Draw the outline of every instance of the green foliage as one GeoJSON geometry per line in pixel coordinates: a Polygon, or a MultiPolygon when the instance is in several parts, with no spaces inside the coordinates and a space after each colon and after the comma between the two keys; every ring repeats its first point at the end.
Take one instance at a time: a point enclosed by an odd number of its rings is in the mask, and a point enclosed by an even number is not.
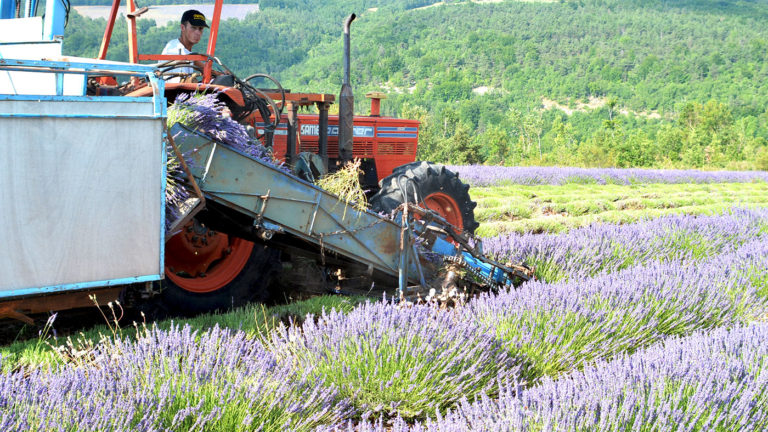
{"type": "MultiPolygon", "coordinates": [[[[735,0],[715,2],[688,0],[591,0],[555,2],[510,1],[478,4],[468,1],[437,2],[430,0],[344,0],[332,3],[315,0],[266,0],[260,3],[260,12],[222,23],[216,55],[241,77],[257,72],[271,73],[291,90],[336,93],[340,87],[342,51],[341,22],[350,12],[359,15],[352,28],[352,81],[361,115],[368,111],[362,95],[373,90],[389,92],[383,113],[421,119],[419,158],[441,162],[546,165],[641,167],[723,167],[733,169],[768,169],[768,87],[763,84],[768,76],[768,2],[735,0]],[[557,102],[562,110],[545,101],[557,102]]],[[[65,40],[65,53],[94,57],[106,22],[72,15],[65,40]]],[[[139,52],[159,52],[166,41],[178,35],[177,25],[158,26],[139,19],[139,52]]],[[[115,30],[109,58],[126,60],[125,25],[121,20],[115,30]]]]}

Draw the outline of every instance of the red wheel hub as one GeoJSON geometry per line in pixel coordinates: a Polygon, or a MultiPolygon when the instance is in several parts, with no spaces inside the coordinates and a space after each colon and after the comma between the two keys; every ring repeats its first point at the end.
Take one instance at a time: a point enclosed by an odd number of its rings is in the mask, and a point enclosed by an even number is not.
{"type": "Polygon", "coordinates": [[[187,291],[198,293],[205,293],[215,291],[229,284],[243,269],[249,258],[254,246],[252,242],[244,240],[211,230],[195,220],[184,226],[181,231],[166,242],[165,274],[174,284],[187,291]]]}
{"type": "Polygon", "coordinates": [[[463,217],[458,204],[451,196],[441,192],[435,192],[425,197],[424,202],[428,208],[438,213],[450,223],[458,228],[459,233],[464,229],[463,224],[463,217]]]}

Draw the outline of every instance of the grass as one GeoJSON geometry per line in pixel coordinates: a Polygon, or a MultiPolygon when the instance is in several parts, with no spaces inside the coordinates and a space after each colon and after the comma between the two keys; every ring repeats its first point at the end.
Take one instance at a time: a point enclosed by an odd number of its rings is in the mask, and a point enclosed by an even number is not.
{"type": "Polygon", "coordinates": [[[750,207],[767,205],[768,201],[768,183],[757,182],[751,183],[693,184],[644,184],[622,185],[573,184],[559,185],[513,185],[486,187],[473,187],[470,192],[472,197],[478,204],[474,214],[480,225],[475,233],[481,237],[489,237],[512,232],[560,232],[598,222],[619,223],[631,223],[643,219],[675,214],[714,214],[735,206],[750,207]]]}
{"type": "MultiPolygon", "coordinates": [[[[346,314],[362,302],[370,299],[365,297],[319,296],[313,298],[282,305],[267,307],[260,305],[250,305],[226,312],[206,314],[191,318],[161,320],[155,323],[158,328],[166,330],[177,324],[187,324],[196,330],[204,331],[217,326],[242,330],[250,337],[261,337],[282,323],[292,322],[300,324],[308,314],[318,315],[324,311],[337,310],[346,314]]],[[[0,372],[8,372],[22,368],[49,368],[64,361],[55,349],[67,346],[67,338],[54,338],[48,332],[39,337],[17,342],[0,347],[0,372]]],[[[121,337],[136,338],[137,328],[130,323],[121,323],[117,329],[106,323],[70,336],[71,343],[77,346],[95,345],[103,338],[112,338],[121,337]]],[[[94,314],[100,313],[94,307],[94,314]]]]}

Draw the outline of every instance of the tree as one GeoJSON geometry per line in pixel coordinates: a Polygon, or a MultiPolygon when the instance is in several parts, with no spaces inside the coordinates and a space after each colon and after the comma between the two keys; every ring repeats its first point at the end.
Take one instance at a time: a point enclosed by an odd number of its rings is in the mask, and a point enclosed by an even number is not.
{"type": "Polygon", "coordinates": [[[485,157],[484,162],[492,164],[499,164],[504,165],[508,159],[511,150],[510,145],[510,136],[499,126],[493,125],[476,138],[480,146],[484,151],[485,157]]]}

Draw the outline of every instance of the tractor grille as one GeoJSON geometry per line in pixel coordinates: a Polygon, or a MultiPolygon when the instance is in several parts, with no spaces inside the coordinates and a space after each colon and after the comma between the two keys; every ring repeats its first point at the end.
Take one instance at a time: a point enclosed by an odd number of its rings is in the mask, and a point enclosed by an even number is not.
{"type": "MultiPolygon", "coordinates": [[[[374,146],[373,142],[354,142],[353,151],[353,156],[358,157],[374,157],[373,150],[374,146]]],[[[328,149],[329,155],[338,155],[338,143],[334,142],[328,144],[328,149]]],[[[318,149],[316,142],[314,145],[315,152],[318,149]]]]}
{"type": "Polygon", "coordinates": [[[415,142],[380,142],[378,146],[378,154],[389,155],[396,155],[415,154],[415,142]]]}

